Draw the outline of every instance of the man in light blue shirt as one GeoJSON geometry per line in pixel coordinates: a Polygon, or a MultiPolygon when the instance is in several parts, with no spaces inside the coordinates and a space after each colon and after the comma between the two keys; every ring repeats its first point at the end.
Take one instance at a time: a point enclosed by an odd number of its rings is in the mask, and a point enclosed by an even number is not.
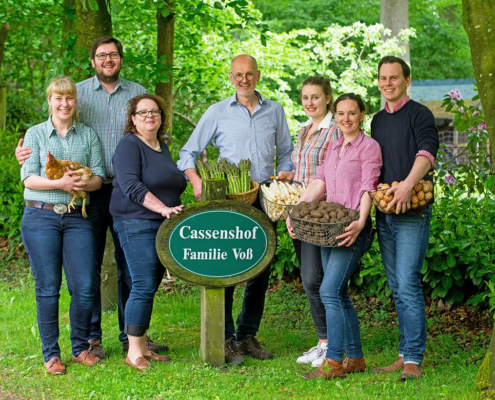
{"type": "MultiPolygon", "coordinates": [[[[251,159],[251,179],[260,182],[267,180],[274,174],[273,161],[276,155],[278,160],[277,173],[282,174],[294,169],[291,159],[293,146],[282,106],[273,101],[265,99],[254,89],[261,76],[255,58],[248,55],[239,55],[232,60],[229,76],[237,91],[233,96],[211,106],[202,117],[188,141],[179,154],[178,168],[185,173],[193,187],[195,197],[201,201],[202,182],[195,169],[195,161],[212,140],[220,151],[220,157],[236,163],[243,159],[251,159]]],[[[266,291],[271,269],[267,268],[262,274],[247,283],[244,298],[242,311],[237,320],[237,330],[235,330],[232,309],[234,287],[225,288],[225,357],[227,363],[240,364],[244,361],[241,354],[260,359],[272,358],[271,354],[260,346],[255,336],[258,330],[262,318],[266,291]]],[[[261,208],[258,202],[253,205],[261,208]]]]}
{"type": "MultiPolygon", "coordinates": [[[[90,352],[100,358],[105,358],[105,353],[102,347],[101,308],[101,295],[100,291],[101,269],[106,242],[107,231],[109,228],[113,238],[115,249],[115,255],[118,271],[118,314],[120,333],[119,338],[125,351],[129,348],[127,336],[124,332],[124,316],[125,306],[129,297],[132,285],[132,281],[122,248],[113,229],[113,221],[109,211],[110,200],[113,189],[112,182],[114,175],[112,163],[112,158],[118,144],[123,137],[126,119],[127,105],[129,100],[138,95],[147,93],[146,89],[140,85],[120,77],[120,73],[123,62],[123,48],[120,41],[112,37],[102,37],[94,41],[90,49],[90,59],[96,75],[76,84],[78,95],[78,106],[81,122],[94,130],[100,139],[103,156],[103,164],[106,177],[100,189],[91,193],[91,204],[88,208],[88,218],[92,223],[95,234],[97,246],[96,253],[97,262],[96,269],[96,278],[97,284],[91,326],[90,352]]],[[[28,147],[22,147],[22,138],[16,150],[16,156],[21,165],[28,157],[31,152],[28,147]]],[[[154,343],[148,339],[147,346],[150,350],[157,352],[167,350],[167,346],[154,343]]]]}

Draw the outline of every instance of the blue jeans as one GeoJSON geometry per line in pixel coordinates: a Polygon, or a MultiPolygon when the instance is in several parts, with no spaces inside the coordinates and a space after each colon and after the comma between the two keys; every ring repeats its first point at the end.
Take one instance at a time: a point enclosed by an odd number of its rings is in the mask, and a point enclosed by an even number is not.
{"type": "Polygon", "coordinates": [[[371,220],[369,217],[365,226],[358,236],[355,243],[349,247],[321,248],[321,255],[324,275],[320,290],[321,299],[326,311],[327,331],[328,344],[326,358],[342,362],[344,358],[344,347],[347,358],[359,358],[363,357],[360,335],[360,329],[357,314],[348,293],[348,284],[357,267],[358,262],[364,253],[370,239],[371,220]]]}
{"type": "Polygon", "coordinates": [[[113,227],[113,220],[109,210],[110,201],[113,188],[112,184],[103,184],[100,189],[91,193],[91,202],[87,209],[88,219],[93,226],[96,243],[95,278],[95,294],[92,317],[90,338],[95,339],[101,339],[102,335],[101,321],[102,317],[101,293],[100,289],[101,283],[101,270],[106,243],[107,231],[109,228],[113,238],[115,251],[114,254],[117,265],[118,273],[118,317],[120,334],[118,339],[122,342],[127,342],[127,338],[124,332],[124,316],[125,306],[130,294],[132,284],[130,275],[123,251],[113,227]]]}
{"type": "Polygon", "coordinates": [[[69,313],[71,330],[70,336],[72,347],[72,354],[77,357],[81,352],[89,348],[90,327],[94,293],[94,267],[95,249],[93,230],[90,222],[83,218],[81,214],[69,214],[59,215],[54,212],[26,206],[21,226],[21,237],[28,254],[35,282],[38,325],[45,362],[54,357],[60,357],[60,348],[58,344],[59,332],[59,301],[62,278],[62,264],[64,269],[71,300],[69,313]]]}
{"type": "Polygon", "coordinates": [[[393,293],[399,323],[400,341],[398,349],[403,356],[405,362],[410,361],[421,364],[423,360],[423,355],[426,345],[426,330],[425,307],[420,274],[428,246],[431,216],[431,209],[427,208],[423,214],[418,214],[414,212],[408,212],[399,215],[382,213],[377,211],[376,219],[378,234],[378,239],[389,285],[393,293]]]}
{"type": "Polygon", "coordinates": [[[155,245],[157,232],[162,223],[162,220],[150,220],[131,219],[114,221],[114,228],[122,246],[127,262],[132,280],[132,289],[125,308],[125,333],[137,337],[143,336],[149,327],[153,306],[154,297],[165,271],[158,257],[155,245]]]}

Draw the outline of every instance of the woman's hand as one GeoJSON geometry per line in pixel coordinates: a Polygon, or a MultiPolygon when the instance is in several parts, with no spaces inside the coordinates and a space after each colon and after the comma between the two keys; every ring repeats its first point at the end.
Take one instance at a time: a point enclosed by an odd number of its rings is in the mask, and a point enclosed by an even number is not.
{"type": "Polygon", "coordinates": [[[67,168],[67,170],[64,174],[63,177],[55,181],[59,189],[64,191],[68,193],[71,193],[83,190],[87,182],[81,181],[81,177],[76,174],[76,171],[72,171],[67,168]]]}
{"type": "Polygon", "coordinates": [[[181,206],[169,207],[166,206],[162,209],[161,214],[162,216],[168,218],[166,219],[170,219],[170,216],[172,213],[179,214],[180,210],[181,212],[184,206],[183,205],[179,205],[181,206]]]}
{"type": "Polygon", "coordinates": [[[294,239],[296,239],[297,238],[293,231],[291,224],[290,218],[288,217],[287,216],[286,225],[287,229],[290,236],[294,239]]]}
{"type": "Polygon", "coordinates": [[[336,237],[337,240],[343,240],[337,246],[344,246],[348,247],[354,244],[358,236],[364,227],[365,226],[365,222],[358,221],[354,221],[345,229],[346,233],[336,237]]]}

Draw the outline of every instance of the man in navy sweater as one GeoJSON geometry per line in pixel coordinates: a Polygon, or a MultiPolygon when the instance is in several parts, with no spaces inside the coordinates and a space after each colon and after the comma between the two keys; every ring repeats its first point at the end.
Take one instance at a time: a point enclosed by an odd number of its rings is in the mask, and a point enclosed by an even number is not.
{"type": "Polygon", "coordinates": [[[423,371],[421,367],[426,339],[426,327],[425,308],[421,282],[421,271],[429,239],[431,212],[430,206],[410,210],[412,188],[432,170],[439,145],[438,133],[432,112],[425,106],[410,99],[407,95],[407,88],[411,82],[409,66],[400,58],[388,56],[382,59],[378,66],[378,82],[379,88],[386,101],[385,109],[375,114],[371,126],[371,135],[382,147],[383,165],[379,182],[390,184],[395,181],[401,182],[387,191],[387,195],[394,194],[394,199],[388,204],[388,211],[395,205],[396,209],[395,214],[386,214],[377,210],[376,219],[379,243],[390,288],[393,292],[398,319],[400,336],[399,353],[397,360],[389,366],[373,370],[374,373],[384,373],[402,370],[401,380],[421,377],[423,371]]]}

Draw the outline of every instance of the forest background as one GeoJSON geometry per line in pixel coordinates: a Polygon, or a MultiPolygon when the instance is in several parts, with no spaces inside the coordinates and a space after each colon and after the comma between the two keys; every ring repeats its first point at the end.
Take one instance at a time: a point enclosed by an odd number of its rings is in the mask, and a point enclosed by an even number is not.
{"type": "MultiPolygon", "coordinates": [[[[284,107],[293,139],[306,116],[300,105],[299,92],[302,81],[309,76],[320,73],[331,79],[335,97],[344,92],[357,92],[365,98],[369,116],[380,109],[379,91],[376,86],[376,64],[383,55],[402,55],[405,43],[409,40],[413,80],[470,78],[474,76],[468,37],[462,25],[462,0],[409,0],[409,28],[401,32],[400,41],[380,24],[380,0],[287,0],[181,1],[65,0],[3,0],[0,10],[0,68],[0,81],[7,86],[7,128],[1,131],[0,168],[7,173],[0,177],[0,236],[14,244],[20,241],[19,228],[22,215],[22,185],[18,179],[18,166],[13,159],[13,149],[27,128],[46,119],[45,87],[51,78],[64,73],[79,81],[94,73],[87,54],[93,35],[112,34],[124,44],[124,64],[121,75],[167,98],[173,118],[168,119],[172,154],[176,156],[209,105],[233,94],[233,87],[228,79],[229,62],[236,54],[247,53],[257,57],[262,75],[258,88],[265,97],[280,102],[284,107]],[[86,18],[85,23],[76,25],[76,14],[86,18]]],[[[487,132],[482,110],[464,103],[464,99],[447,97],[444,105],[453,115],[457,129],[470,132],[470,141],[465,150],[470,162],[463,165],[440,155],[437,161],[437,199],[428,254],[423,268],[425,293],[434,301],[450,304],[467,302],[472,305],[495,308],[494,240],[491,233],[495,224],[495,209],[492,198],[494,179],[487,150],[487,132]]],[[[359,291],[384,298],[390,295],[376,241],[352,282],[359,291]]],[[[273,270],[273,280],[299,276],[299,268],[290,239],[282,222],[279,226],[279,244],[273,270]]],[[[184,196],[184,203],[195,201],[189,190],[184,196]]],[[[209,157],[214,159],[218,153],[210,146],[209,157]]],[[[15,246],[8,246],[10,256],[15,253],[15,246]]]]}

